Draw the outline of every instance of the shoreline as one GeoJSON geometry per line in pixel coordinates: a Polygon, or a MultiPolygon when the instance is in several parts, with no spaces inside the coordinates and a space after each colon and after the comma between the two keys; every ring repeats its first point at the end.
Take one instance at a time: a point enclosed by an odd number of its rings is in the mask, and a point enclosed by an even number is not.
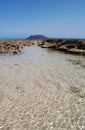
{"type": "Polygon", "coordinates": [[[0,40],[0,54],[5,54],[9,53],[18,54],[16,53],[21,52],[23,47],[26,46],[39,46],[43,48],[55,48],[55,49],[63,52],[77,55],[81,55],[85,56],[85,40],[67,40],[59,39],[57,40],[51,39],[47,40],[0,40]]]}

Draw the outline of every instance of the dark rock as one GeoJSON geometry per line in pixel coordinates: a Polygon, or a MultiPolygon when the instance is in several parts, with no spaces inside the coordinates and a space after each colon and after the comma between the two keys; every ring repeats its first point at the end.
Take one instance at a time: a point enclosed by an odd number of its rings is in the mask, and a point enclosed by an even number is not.
{"type": "Polygon", "coordinates": [[[41,47],[46,48],[52,48],[56,47],[56,42],[57,41],[53,40],[49,39],[51,40],[46,40],[42,42],[41,47]]]}
{"type": "Polygon", "coordinates": [[[14,50],[13,53],[16,54],[19,52],[16,50],[14,50]]]}

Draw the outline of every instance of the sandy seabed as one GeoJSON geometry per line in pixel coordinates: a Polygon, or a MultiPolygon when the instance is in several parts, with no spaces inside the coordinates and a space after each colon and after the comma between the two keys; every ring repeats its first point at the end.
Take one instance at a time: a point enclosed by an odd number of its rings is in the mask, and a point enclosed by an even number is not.
{"type": "Polygon", "coordinates": [[[68,54],[66,54],[48,49],[44,49],[37,47],[25,47],[22,51],[22,53],[18,55],[1,55],[0,58],[0,130],[85,130],[85,58],[81,56],[76,56],[68,54]]]}

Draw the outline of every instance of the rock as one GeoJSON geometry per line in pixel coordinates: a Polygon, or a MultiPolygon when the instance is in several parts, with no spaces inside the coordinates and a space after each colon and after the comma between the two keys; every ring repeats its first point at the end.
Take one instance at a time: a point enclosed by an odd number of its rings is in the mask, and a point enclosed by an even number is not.
{"type": "Polygon", "coordinates": [[[73,86],[75,87],[71,87],[70,90],[71,92],[76,93],[80,93],[81,91],[81,89],[77,87],[73,86]]]}
{"type": "Polygon", "coordinates": [[[83,40],[64,40],[60,39],[58,40],[46,40],[42,42],[41,47],[50,48],[50,47],[53,48],[55,47],[56,49],[62,51],[67,52],[71,54],[81,55],[85,55],[85,41],[83,40]]]}
{"type": "Polygon", "coordinates": [[[13,54],[17,54],[18,52],[19,51],[15,50],[14,49],[13,54]]]}
{"type": "Polygon", "coordinates": [[[68,52],[72,54],[81,55],[85,55],[85,50],[73,48],[74,49],[69,49],[68,52]]]}
{"type": "Polygon", "coordinates": [[[49,40],[0,40],[0,53],[11,53],[16,54],[21,51],[21,49],[25,46],[29,46],[34,45],[32,46],[36,45],[41,46],[43,48],[56,48],[56,50],[65,51],[63,52],[79,55],[77,54],[81,55],[85,55],[85,40],[69,40],[57,39],[59,40],[55,39],[57,40],[51,39],[47,39],[49,40]]]}
{"type": "Polygon", "coordinates": [[[54,40],[46,40],[42,42],[41,47],[46,48],[52,48],[56,47],[56,41],[54,40]]]}

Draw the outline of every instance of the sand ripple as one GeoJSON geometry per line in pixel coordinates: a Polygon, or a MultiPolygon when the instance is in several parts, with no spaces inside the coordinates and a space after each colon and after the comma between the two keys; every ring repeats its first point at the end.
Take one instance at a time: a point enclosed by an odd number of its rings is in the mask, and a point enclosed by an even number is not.
{"type": "Polygon", "coordinates": [[[81,130],[79,129],[85,130],[85,70],[84,65],[85,61],[83,57],[79,56],[67,55],[59,52],[46,49],[44,49],[37,47],[26,47],[21,55],[11,56],[0,56],[0,130],[81,130]],[[72,61],[80,61],[79,64],[73,64],[74,62],[72,61]]]}

